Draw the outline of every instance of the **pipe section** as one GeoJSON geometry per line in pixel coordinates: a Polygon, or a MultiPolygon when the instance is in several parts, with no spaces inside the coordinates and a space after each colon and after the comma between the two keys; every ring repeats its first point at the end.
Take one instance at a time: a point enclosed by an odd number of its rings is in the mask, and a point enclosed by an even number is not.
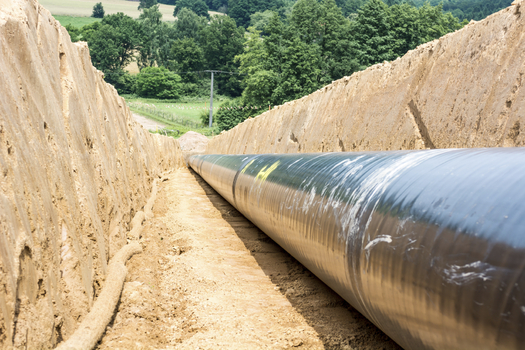
{"type": "Polygon", "coordinates": [[[525,343],[525,149],[473,149],[347,153],[236,155],[200,155],[189,158],[190,166],[220,194],[256,225],[405,349],[523,349],[525,343]]]}

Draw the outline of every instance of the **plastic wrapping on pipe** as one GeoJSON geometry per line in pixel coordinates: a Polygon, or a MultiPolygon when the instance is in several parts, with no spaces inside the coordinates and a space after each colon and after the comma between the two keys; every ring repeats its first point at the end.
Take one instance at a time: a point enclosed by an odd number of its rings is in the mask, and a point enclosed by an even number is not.
{"type": "Polygon", "coordinates": [[[525,149],[511,149],[477,149],[344,153],[245,155],[204,155],[191,157],[189,161],[192,168],[220,194],[256,225],[405,349],[525,349],[525,149]]]}

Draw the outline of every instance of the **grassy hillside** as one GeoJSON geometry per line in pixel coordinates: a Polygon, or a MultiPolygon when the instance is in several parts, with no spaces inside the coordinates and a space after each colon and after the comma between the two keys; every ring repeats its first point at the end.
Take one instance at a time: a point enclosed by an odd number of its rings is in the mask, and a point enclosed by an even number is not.
{"type": "MultiPolygon", "coordinates": [[[[167,129],[173,129],[180,132],[170,136],[179,137],[189,130],[195,131],[207,136],[211,136],[218,133],[217,128],[210,129],[202,125],[201,117],[202,113],[208,115],[209,111],[209,98],[198,98],[183,102],[178,101],[138,98],[133,95],[123,95],[128,105],[132,111],[138,114],[160,122],[167,125],[167,129]]],[[[220,97],[214,99],[214,114],[218,110],[218,106],[228,98],[220,97]]]]}
{"type": "MultiPolygon", "coordinates": [[[[102,0],[39,0],[40,3],[54,15],[58,15],[78,17],[87,17],[91,16],[94,5],[102,0]]],[[[140,14],[137,8],[140,2],[121,0],[103,0],[102,3],[106,14],[113,14],[118,12],[122,12],[134,18],[138,18],[140,14]]],[[[174,20],[173,16],[174,6],[160,4],[160,11],[162,12],[164,21],[170,21],[174,20]]]]}
{"type": "Polygon", "coordinates": [[[97,21],[99,21],[102,19],[90,17],[79,17],[60,15],[54,15],[53,17],[60,22],[61,25],[64,26],[70,24],[78,28],[82,27],[82,26],[90,24],[97,21]]]}

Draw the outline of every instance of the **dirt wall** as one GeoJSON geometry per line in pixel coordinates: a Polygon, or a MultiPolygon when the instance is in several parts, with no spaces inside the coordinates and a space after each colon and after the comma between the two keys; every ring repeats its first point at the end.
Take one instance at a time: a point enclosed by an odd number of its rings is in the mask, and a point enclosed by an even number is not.
{"type": "Polygon", "coordinates": [[[525,61],[522,56],[525,51],[525,3],[518,0],[509,7],[479,22],[473,22],[461,30],[421,46],[392,62],[385,62],[339,80],[301,99],[287,103],[239,125],[233,129],[214,138],[208,144],[207,153],[236,154],[387,150],[438,148],[525,146],[525,91],[522,87],[525,80],[525,61]]]}
{"type": "Polygon", "coordinates": [[[89,311],[104,284],[108,260],[126,241],[126,234],[132,216],[145,205],[151,191],[153,179],[165,171],[183,166],[179,145],[174,139],[150,134],[134,121],[130,112],[113,87],[105,83],[101,73],[92,66],[86,43],[72,44],[66,30],[55,21],[48,11],[32,0],[0,0],[0,348],[50,348],[73,333],[77,325],[89,311]]]}

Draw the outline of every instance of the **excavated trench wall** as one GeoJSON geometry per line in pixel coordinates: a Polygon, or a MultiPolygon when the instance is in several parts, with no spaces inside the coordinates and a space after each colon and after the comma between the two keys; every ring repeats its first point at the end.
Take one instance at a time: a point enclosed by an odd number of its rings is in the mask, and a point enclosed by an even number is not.
{"type": "Polygon", "coordinates": [[[520,1],[480,22],[473,22],[461,30],[421,46],[392,62],[385,62],[339,80],[301,99],[287,103],[239,125],[233,129],[214,138],[209,142],[206,153],[235,154],[396,150],[438,148],[506,147],[525,145],[525,89],[521,88],[525,80],[525,37],[525,2],[520,1]]]}
{"type": "Polygon", "coordinates": [[[129,110],[114,88],[104,82],[102,74],[92,66],[88,49],[85,43],[72,44],[67,32],[50,14],[34,0],[0,0],[0,348],[51,348],[60,341],[69,337],[89,310],[104,284],[108,261],[126,242],[126,233],[133,215],[144,206],[150,194],[153,180],[163,172],[183,165],[179,145],[174,139],[150,134],[134,121],[129,110]]]}

